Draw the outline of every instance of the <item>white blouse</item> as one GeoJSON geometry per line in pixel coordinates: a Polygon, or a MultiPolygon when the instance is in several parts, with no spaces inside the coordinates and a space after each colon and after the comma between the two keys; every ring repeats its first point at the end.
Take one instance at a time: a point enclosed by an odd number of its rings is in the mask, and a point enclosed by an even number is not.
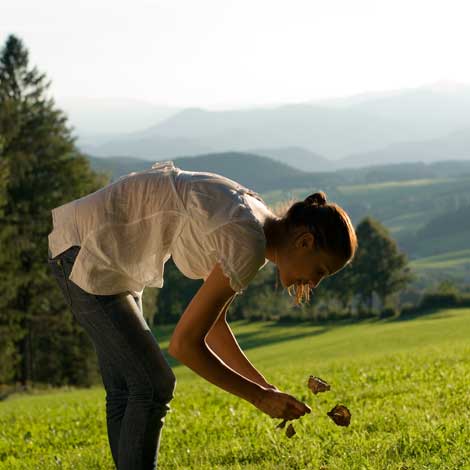
{"type": "Polygon", "coordinates": [[[145,286],[163,288],[164,263],[171,257],[182,274],[193,279],[206,279],[218,260],[234,291],[242,293],[252,279],[269,262],[265,257],[266,242],[263,227],[266,217],[272,214],[266,205],[255,197],[249,189],[230,179],[216,173],[183,171],[171,161],[156,162],[149,170],[131,173],[88,195],[62,205],[52,210],[53,229],[48,237],[50,253],[55,257],[73,245],[81,246],[69,278],[82,289],[92,294],[105,295],[127,292],[140,297],[145,286]]]}

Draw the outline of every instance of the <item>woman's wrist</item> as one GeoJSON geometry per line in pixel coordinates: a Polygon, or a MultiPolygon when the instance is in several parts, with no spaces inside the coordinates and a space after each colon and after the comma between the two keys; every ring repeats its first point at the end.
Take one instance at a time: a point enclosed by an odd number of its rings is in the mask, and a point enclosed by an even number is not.
{"type": "Polygon", "coordinates": [[[265,388],[269,389],[273,389],[278,390],[276,386],[272,384],[267,383],[265,386],[265,388]]]}
{"type": "Polygon", "coordinates": [[[267,388],[260,385],[258,385],[258,386],[255,390],[249,401],[256,407],[264,400],[265,393],[267,388]]]}

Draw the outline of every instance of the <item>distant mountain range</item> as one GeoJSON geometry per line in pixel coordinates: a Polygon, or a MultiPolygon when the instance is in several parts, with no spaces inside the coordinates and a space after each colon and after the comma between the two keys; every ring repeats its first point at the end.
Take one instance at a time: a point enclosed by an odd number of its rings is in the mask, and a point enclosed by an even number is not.
{"type": "Polygon", "coordinates": [[[56,98],[56,103],[68,116],[69,122],[74,128],[74,133],[79,139],[81,144],[89,144],[94,145],[99,144],[122,137],[127,138],[129,134],[148,127],[151,123],[155,124],[179,112],[182,108],[155,105],[141,100],[127,99],[69,97],[67,98],[56,98]]]}
{"type": "Polygon", "coordinates": [[[341,160],[341,164],[337,162],[342,168],[351,167],[358,167],[372,165],[379,165],[391,163],[418,162],[416,161],[429,162],[447,160],[470,160],[470,126],[466,129],[460,130],[443,137],[425,141],[407,142],[400,142],[391,144],[383,148],[370,152],[354,154],[341,160]]]}
{"type": "Polygon", "coordinates": [[[387,94],[337,100],[333,102],[297,104],[268,108],[260,108],[224,111],[211,111],[195,108],[181,110],[145,130],[132,133],[92,145],[80,143],[82,150],[93,156],[131,156],[150,160],[169,159],[212,153],[245,152],[269,156],[304,171],[332,171],[340,168],[412,161],[432,161],[450,159],[470,159],[470,87],[459,86],[450,89],[435,87],[413,89],[387,94]]]}
{"type": "MultiPolygon", "coordinates": [[[[173,158],[176,166],[185,170],[211,172],[221,174],[259,192],[275,189],[294,187],[298,185],[311,184],[313,180],[319,179],[318,175],[301,171],[267,157],[245,153],[227,152],[229,153],[201,155],[194,157],[173,158]]],[[[140,160],[123,157],[104,158],[88,157],[92,167],[96,171],[108,172],[112,181],[123,175],[136,171],[140,171],[151,168],[152,163],[146,160],[140,160]]],[[[327,177],[322,179],[327,182],[327,177]]]]}
{"type": "MultiPolygon", "coordinates": [[[[342,185],[346,185],[380,183],[390,181],[404,181],[416,179],[451,178],[470,177],[470,161],[442,161],[430,163],[407,163],[370,166],[366,167],[341,169],[329,172],[305,172],[268,157],[248,153],[234,152],[216,154],[205,154],[192,157],[172,158],[176,166],[185,170],[213,172],[227,176],[256,191],[263,192],[304,188],[315,188],[327,191],[342,185]]],[[[127,157],[114,157],[104,158],[88,156],[93,170],[107,173],[112,181],[131,172],[143,171],[151,167],[152,161],[127,157]]]]}
{"type": "Polygon", "coordinates": [[[248,152],[258,155],[266,156],[278,161],[289,165],[297,169],[308,172],[317,171],[332,171],[337,168],[342,167],[336,163],[338,162],[333,162],[315,153],[300,147],[292,146],[293,147],[273,148],[265,148],[253,149],[248,152]]]}

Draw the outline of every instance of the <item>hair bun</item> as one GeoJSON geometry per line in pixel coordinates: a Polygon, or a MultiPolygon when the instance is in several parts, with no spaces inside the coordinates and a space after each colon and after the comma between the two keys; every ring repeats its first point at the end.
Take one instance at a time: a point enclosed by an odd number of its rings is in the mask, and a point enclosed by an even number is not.
{"type": "Polygon", "coordinates": [[[326,195],[324,192],[320,191],[321,192],[314,193],[310,195],[304,200],[305,204],[310,205],[314,205],[323,206],[327,203],[326,195]]]}

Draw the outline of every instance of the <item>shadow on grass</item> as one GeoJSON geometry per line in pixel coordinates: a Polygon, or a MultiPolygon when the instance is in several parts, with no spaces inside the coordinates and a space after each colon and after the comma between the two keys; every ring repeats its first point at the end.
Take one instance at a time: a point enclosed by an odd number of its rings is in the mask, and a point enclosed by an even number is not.
{"type": "MultiPolygon", "coordinates": [[[[290,326],[282,326],[282,330],[279,334],[266,337],[263,334],[263,329],[257,332],[241,333],[236,334],[237,340],[241,348],[245,350],[269,345],[306,337],[316,336],[325,333],[331,329],[331,328],[325,326],[318,330],[299,333],[299,332],[289,334],[285,332],[290,326]]],[[[289,325],[292,326],[299,326],[297,325],[289,325]]]]}
{"type": "MultiPolygon", "coordinates": [[[[243,333],[238,333],[234,332],[237,340],[242,350],[246,350],[280,343],[301,338],[321,335],[331,330],[358,324],[379,324],[401,322],[419,319],[433,320],[449,318],[449,312],[443,312],[443,308],[434,308],[420,311],[419,313],[410,313],[396,317],[382,318],[376,316],[360,318],[355,317],[336,320],[311,321],[311,320],[276,322],[275,321],[257,322],[260,326],[254,331],[243,333]],[[298,327],[308,327],[305,332],[299,332],[298,327]],[[291,328],[297,331],[289,333],[291,328]],[[317,328],[311,331],[312,326],[317,328]],[[278,334],[274,331],[279,328],[278,334]]],[[[174,329],[174,325],[157,325],[154,329],[154,333],[159,342],[169,340],[174,329]]],[[[181,363],[168,354],[167,349],[162,349],[165,357],[171,366],[179,365],[181,363]]],[[[253,322],[246,320],[236,320],[237,327],[252,324],[253,322]]]]}
{"type": "MultiPolygon", "coordinates": [[[[323,334],[332,329],[333,325],[315,325],[305,322],[283,324],[269,323],[260,326],[258,330],[253,332],[239,333],[234,332],[238,343],[242,350],[246,350],[270,345],[275,343],[278,344],[287,341],[308,337],[317,336],[323,334]],[[289,333],[289,328],[294,328],[301,326],[321,326],[314,331],[296,332],[289,333]],[[278,334],[273,334],[271,327],[276,327],[280,330],[278,334]],[[264,334],[264,328],[270,328],[269,335],[264,334]]],[[[156,326],[154,332],[161,342],[167,339],[171,336],[174,326],[166,325],[156,326]]],[[[180,364],[180,362],[168,354],[166,347],[161,349],[170,366],[175,366],[180,364]]]]}

